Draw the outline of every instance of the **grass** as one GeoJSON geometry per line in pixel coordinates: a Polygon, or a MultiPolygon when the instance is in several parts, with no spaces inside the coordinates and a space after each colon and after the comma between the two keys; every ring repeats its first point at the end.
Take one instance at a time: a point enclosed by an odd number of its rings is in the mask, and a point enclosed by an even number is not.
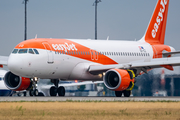
{"type": "Polygon", "coordinates": [[[96,119],[105,120],[116,120],[114,119],[123,120],[145,120],[143,119],[150,120],[154,119],[161,120],[180,120],[180,102],[1,102],[0,105],[0,120],[29,120],[33,119],[38,120],[47,120],[51,119],[56,120],[65,120],[63,119],[70,120],[92,120],[96,119]]]}

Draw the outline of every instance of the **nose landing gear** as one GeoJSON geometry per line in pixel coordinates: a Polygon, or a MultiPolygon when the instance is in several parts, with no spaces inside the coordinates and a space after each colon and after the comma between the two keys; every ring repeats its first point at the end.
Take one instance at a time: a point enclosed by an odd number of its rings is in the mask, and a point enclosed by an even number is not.
{"type": "Polygon", "coordinates": [[[32,87],[29,91],[29,95],[32,96],[44,96],[44,94],[43,93],[38,91],[37,86],[38,78],[37,79],[36,77],[31,79],[32,81],[32,87]]]}

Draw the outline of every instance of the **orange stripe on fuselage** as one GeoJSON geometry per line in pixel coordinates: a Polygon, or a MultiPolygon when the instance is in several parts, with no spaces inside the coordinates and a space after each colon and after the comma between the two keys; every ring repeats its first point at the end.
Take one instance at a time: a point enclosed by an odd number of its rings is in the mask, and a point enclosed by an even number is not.
{"type": "Polygon", "coordinates": [[[102,54],[99,54],[98,51],[94,50],[91,49],[78,43],[65,39],[43,39],[39,38],[37,39],[33,39],[25,41],[22,42],[18,44],[15,48],[20,49],[24,48],[28,48],[45,49],[63,53],[66,51],[66,54],[70,52],[72,54],[68,54],[68,55],[79,58],[94,62],[106,65],[109,64],[119,64],[110,58],[102,54]],[[51,47],[46,47],[42,44],[44,43],[48,43],[51,47]],[[91,54],[85,54],[89,52],[91,54]],[[76,53],[75,55],[74,53],[75,51],[76,53]],[[79,54],[80,51],[81,54],[79,54]],[[72,53],[73,52],[73,55],[72,53]],[[77,53],[78,52],[78,55],[77,53]]]}

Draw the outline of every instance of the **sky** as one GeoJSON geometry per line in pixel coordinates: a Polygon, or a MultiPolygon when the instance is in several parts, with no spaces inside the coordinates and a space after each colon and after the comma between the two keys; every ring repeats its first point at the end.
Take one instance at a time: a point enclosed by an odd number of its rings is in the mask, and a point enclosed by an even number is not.
{"type": "MultiPolygon", "coordinates": [[[[29,0],[27,7],[27,17],[28,21],[27,32],[27,38],[29,39],[33,38],[37,35],[38,38],[60,38],[83,39],[94,39],[95,33],[95,8],[93,5],[94,0],[29,0]]],[[[145,32],[152,14],[157,1],[158,0],[100,0],[103,1],[98,4],[98,39],[107,39],[108,35],[110,40],[132,40],[132,41],[141,39],[145,32]]],[[[8,56],[17,44],[24,40],[24,4],[22,4],[22,0],[0,0],[0,55],[8,56]]],[[[170,0],[169,10],[166,31],[165,44],[172,46],[177,50],[180,50],[180,42],[179,38],[180,34],[180,13],[180,0],[170,0]]]]}

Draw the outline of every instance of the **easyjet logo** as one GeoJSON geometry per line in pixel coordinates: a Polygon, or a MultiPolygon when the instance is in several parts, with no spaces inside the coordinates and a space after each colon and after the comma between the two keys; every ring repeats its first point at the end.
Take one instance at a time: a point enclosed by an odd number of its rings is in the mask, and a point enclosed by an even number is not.
{"type": "Polygon", "coordinates": [[[52,46],[54,49],[55,50],[62,50],[67,51],[68,49],[68,51],[72,50],[72,51],[76,50],[77,51],[78,50],[74,44],[69,44],[65,42],[64,44],[52,44],[52,46]]]}
{"type": "Polygon", "coordinates": [[[163,7],[161,8],[160,9],[160,10],[156,19],[156,24],[155,22],[154,27],[152,31],[152,37],[155,38],[159,28],[159,26],[163,20],[163,13],[165,12],[166,6],[168,0],[161,0],[160,5],[163,7]]]}

